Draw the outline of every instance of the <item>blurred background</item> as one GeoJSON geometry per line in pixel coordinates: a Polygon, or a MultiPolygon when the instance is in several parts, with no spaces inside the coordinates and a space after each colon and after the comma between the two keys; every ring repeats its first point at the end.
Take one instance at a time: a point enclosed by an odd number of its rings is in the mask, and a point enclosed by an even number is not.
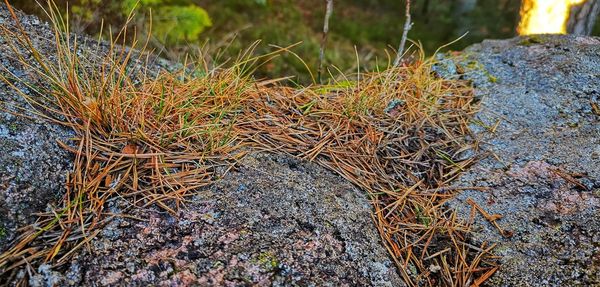
{"type": "MultiPolygon", "coordinates": [[[[111,0],[55,0],[57,6],[66,14],[67,2],[70,11],[72,31],[93,35],[114,33],[125,23],[130,11],[137,6],[136,13],[130,25],[137,28],[139,41],[149,40],[150,47],[166,58],[180,62],[186,53],[196,53],[200,50],[221,62],[235,57],[257,40],[262,40],[254,52],[258,55],[275,50],[272,45],[285,46],[301,43],[291,48],[302,60],[288,53],[261,67],[256,75],[274,78],[285,76],[296,76],[296,81],[303,83],[310,82],[310,77],[306,66],[314,72],[317,68],[326,4],[325,0],[111,0]],[[152,14],[152,28],[148,25],[152,14]]],[[[334,0],[334,6],[324,64],[329,70],[345,72],[356,71],[359,62],[360,68],[369,70],[387,66],[389,58],[393,59],[403,31],[405,2],[400,0],[334,0]]],[[[444,49],[458,50],[487,38],[507,38],[516,36],[522,0],[413,0],[411,10],[413,25],[408,38],[420,42],[425,52],[429,55],[439,47],[456,39],[468,31],[468,35],[444,49]]],[[[8,2],[25,12],[43,17],[43,10],[32,0],[14,0],[8,2]]],[[[600,23],[594,23],[592,35],[600,35],[600,23]]]]}

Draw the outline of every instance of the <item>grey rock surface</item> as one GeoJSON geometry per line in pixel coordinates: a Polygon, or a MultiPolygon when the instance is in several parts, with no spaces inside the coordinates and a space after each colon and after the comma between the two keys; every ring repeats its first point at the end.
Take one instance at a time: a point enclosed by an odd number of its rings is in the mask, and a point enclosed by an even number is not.
{"type": "Polygon", "coordinates": [[[504,237],[494,226],[478,215],[475,222],[475,241],[497,243],[496,253],[501,256],[501,267],[487,284],[491,286],[600,286],[600,109],[600,38],[565,36],[534,36],[507,40],[484,41],[465,50],[460,61],[462,66],[474,68],[463,76],[473,79],[482,102],[482,110],[476,117],[484,124],[472,125],[481,136],[487,136],[485,148],[496,154],[477,164],[463,175],[456,185],[489,187],[487,191],[465,191],[449,205],[458,209],[463,218],[468,218],[472,206],[466,202],[470,198],[490,214],[501,214],[503,218],[497,221],[501,228],[511,231],[513,237],[504,237]],[[493,127],[499,123],[493,135],[486,131],[493,127]]]}
{"type": "MultiPolygon", "coordinates": [[[[15,238],[17,228],[32,223],[35,219],[31,214],[45,210],[62,197],[64,193],[63,187],[67,173],[72,167],[72,155],[60,146],[57,141],[70,145],[70,139],[75,135],[71,129],[44,119],[39,113],[45,114],[44,106],[53,105],[22,83],[23,81],[32,87],[40,87],[48,84],[39,78],[31,68],[36,66],[35,60],[25,47],[16,45],[28,66],[22,64],[7,40],[0,33],[0,74],[34,101],[41,103],[42,107],[36,105],[35,113],[30,104],[12,87],[0,78],[0,252],[7,248],[7,243],[15,238]],[[18,77],[21,81],[13,80],[18,77]]],[[[34,47],[45,57],[52,59],[56,57],[56,49],[53,31],[49,24],[35,17],[15,10],[20,24],[29,36],[34,47]]],[[[109,45],[80,35],[71,35],[72,41],[78,41],[80,54],[100,59],[109,51],[109,45]]],[[[157,57],[149,57],[149,65],[144,65],[149,73],[157,73],[166,69],[179,69],[181,65],[174,64],[157,57]]],[[[19,31],[15,22],[4,3],[0,3],[0,25],[19,36],[19,31]]],[[[134,59],[132,66],[132,70],[142,67],[134,59]]],[[[11,38],[10,43],[15,41],[11,38]]]]}
{"type": "MultiPolygon", "coordinates": [[[[73,136],[71,131],[59,125],[48,122],[32,112],[21,110],[17,107],[28,107],[27,101],[4,81],[0,80],[0,252],[6,248],[6,244],[16,236],[16,228],[31,223],[35,218],[32,213],[42,211],[52,202],[60,200],[65,179],[66,173],[70,168],[72,160],[69,153],[57,144],[57,140],[67,143],[69,138],[73,136]]],[[[0,35],[0,73],[11,80],[14,75],[34,85],[46,84],[32,76],[31,70],[19,62],[4,38],[0,35]]],[[[52,53],[53,45],[46,37],[51,34],[49,26],[33,16],[22,16],[21,21],[23,26],[31,32],[33,44],[45,52],[52,53]]],[[[7,27],[12,26],[13,22],[4,5],[0,3],[0,25],[7,27]]],[[[41,98],[22,84],[12,81],[20,89],[35,101],[41,98]]],[[[33,63],[32,56],[24,60],[33,63]]]]}
{"type": "MultiPolygon", "coordinates": [[[[288,157],[269,154],[254,154],[243,158],[237,167],[214,185],[191,198],[190,203],[175,216],[153,208],[128,212],[132,217],[114,219],[92,242],[90,248],[79,253],[63,272],[54,272],[44,265],[30,281],[32,286],[42,286],[55,281],[58,285],[93,286],[348,286],[404,286],[382,243],[370,216],[371,206],[364,194],[350,183],[316,165],[288,157]]],[[[128,205],[112,206],[115,213],[128,205]]]]}

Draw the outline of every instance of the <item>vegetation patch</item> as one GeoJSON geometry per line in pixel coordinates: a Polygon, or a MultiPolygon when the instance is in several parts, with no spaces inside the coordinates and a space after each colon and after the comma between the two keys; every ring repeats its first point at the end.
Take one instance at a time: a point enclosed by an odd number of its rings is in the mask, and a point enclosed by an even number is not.
{"type": "MultiPolygon", "coordinates": [[[[75,155],[74,169],[67,177],[66,192],[62,205],[40,217],[35,225],[22,229],[16,244],[0,256],[1,278],[14,278],[18,269],[26,265],[47,262],[58,266],[67,261],[74,252],[92,239],[112,216],[105,209],[108,202],[117,198],[127,199],[135,206],[157,205],[172,214],[185,203],[187,196],[224,176],[217,172],[219,166],[231,166],[250,149],[289,154],[324,166],[357,185],[370,195],[374,208],[373,217],[385,244],[405,281],[412,285],[466,285],[484,282],[497,268],[490,256],[490,246],[474,246],[468,242],[469,224],[459,221],[453,212],[441,206],[459,189],[447,185],[476,160],[473,156],[465,156],[465,151],[477,151],[477,145],[468,128],[470,117],[476,110],[472,87],[465,81],[440,78],[432,71],[435,60],[419,54],[409,63],[375,72],[344,76],[326,86],[316,85],[292,88],[280,85],[281,79],[257,81],[251,76],[254,69],[288,49],[280,49],[262,56],[254,57],[251,49],[230,65],[212,68],[202,60],[185,62],[182,71],[153,74],[144,64],[148,54],[118,47],[120,37],[114,38],[107,52],[79,50],[77,40],[68,36],[68,26],[55,9],[50,9],[57,50],[52,59],[44,57],[34,46],[19,25],[2,30],[7,39],[12,39],[16,58],[49,85],[44,86],[22,83],[54,105],[49,106],[22,94],[39,115],[72,128],[77,134],[74,146],[61,144],[75,155]],[[16,47],[25,47],[36,61],[29,61],[16,47]]],[[[19,78],[8,73],[3,79],[18,90],[13,82],[19,78]]],[[[267,256],[261,261],[277,263],[267,256]]]]}
{"type": "Polygon", "coordinates": [[[7,236],[7,232],[4,226],[0,225],[0,240],[2,240],[6,238],[7,236]]]}
{"type": "Polygon", "coordinates": [[[546,41],[543,37],[543,35],[533,35],[525,37],[518,43],[521,46],[532,46],[532,45],[545,43],[546,41]]]}
{"type": "Polygon", "coordinates": [[[267,252],[265,252],[258,255],[257,262],[258,264],[268,270],[275,270],[279,267],[279,263],[276,256],[271,253],[267,252]]]}

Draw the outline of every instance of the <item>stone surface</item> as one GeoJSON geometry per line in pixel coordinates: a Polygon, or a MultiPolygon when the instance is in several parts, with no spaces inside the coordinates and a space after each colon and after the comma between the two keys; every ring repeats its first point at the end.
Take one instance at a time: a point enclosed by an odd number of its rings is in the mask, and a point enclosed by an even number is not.
{"type": "MultiPolygon", "coordinates": [[[[458,209],[464,218],[468,218],[472,206],[466,202],[470,198],[490,214],[501,214],[504,218],[497,221],[501,227],[513,233],[511,237],[503,237],[497,229],[479,215],[475,223],[475,240],[498,243],[497,254],[501,256],[501,268],[487,284],[491,286],[600,286],[600,109],[596,109],[600,103],[600,39],[570,36],[533,36],[506,40],[484,41],[465,50],[461,56],[462,67],[472,67],[465,76],[474,80],[482,103],[482,110],[476,117],[490,128],[499,123],[494,133],[486,136],[484,147],[495,155],[480,162],[462,176],[457,185],[490,187],[487,191],[467,191],[458,196],[450,205],[458,209]]],[[[473,125],[480,135],[487,135],[482,125],[473,125]]]]}
{"type": "MultiPolygon", "coordinates": [[[[56,282],[60,285],[107,286],[121,285],[130,286],[187,286],[191,285],[212,286],[404,286],[380,239],[370,216],[371,206],[363,193],[348,182],[316,165],[283,156],[264,154],[254,154],[243,159],[236,168],[213,186],[191,198],[190,203],[175,217],[156,209],[134,210],[127,213],[140,220],[128,218],[116,218],[93,241],[90,249],[80,252],[66,268],[66,272],[53,272],[46,266],[29,282],[33,285],[43,286],[48,282],[56,282]]],[[[118,213],[126,204],[111,207],[118,213]]]]}
{"type": "MultiPolygon", "coordinates": [[[[20,110],[16,107],[26,107],[27,103],[18,93],[0,78],[0,251],[4,250],[7,242],[13,239],[16,235],[16,228],[32,222],[35,218],[31,213],[44,210],[48,204],[60,199],[65,176],[71,165],[72,160],[69,154],[57,144],[57,140],[65,142],[74,134],[66,128],[49,122],[32,112],[20,110]],[[17,116],[15,113],[27,116],[17,116]]],[[[32,76],[32,71],[20,63],[4,38],[0,35],[0,72],[2,76],[11,79],[18,77],[34,85],[43,85],[44,83],[32,76]]],[[[21,21],[23,26],[32,33],[32,42],[40,49],[50,53],[53,49],[52,43],[46,37],[51,34],[49,26],[33,16],[22,16],[21,21]]],[[[14,24],[3,3],[0,6],[0,25],[10,28],[14,24]]],[[[24,85],[11,81],[30,97],[36,100],[41,99],[24,85]]],[[[30,57],[24,60],[30,63],[34,60],[30,57]]]]}

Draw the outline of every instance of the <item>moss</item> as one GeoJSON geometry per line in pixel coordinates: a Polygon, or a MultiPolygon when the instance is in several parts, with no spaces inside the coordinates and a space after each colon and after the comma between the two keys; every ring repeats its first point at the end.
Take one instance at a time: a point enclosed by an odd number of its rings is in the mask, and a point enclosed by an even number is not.
{"type": "Polygon", "coordinates": [[[540,35],[532,35],[524,38],[520,41],[519,40],[518,45],[523,46],[531,46],[537,44],[542,44],[546,42],[546,40],[540,35]]]}
{"type": "Polygon", "coordinates": [[[425,226],[429,226],[431,222],[432,221],[430,217],[424,215],[421,208],[419,207],[417,207],[415,211],[416,213],[416,218],[419,223],[425,225],[425,226]]]}
{"type": "Polygon", "coordinates": [[[276,257],[276,256],[269,252],[264,252],[259,254],[258,258],[257,263],[266,269],[271,270],[275,269],[279,266],[279,262],[276,257]]]}
{"type": "Polygon", "coordinates": [[[569,38],[565,37],[555,37],[551,35],[533,35],[535,36],[530,36],[530,38],[533,37],[537,43],[532,43],[535,44],[546,44],[550,43],[557,46],[565,45],[569,45],[571,44],[569,38]]]}
{"type": "Polygon", "coordinates": [[[483,66],[479,61],[471,59],[466,63],[466,68],[473,70],[476,70],[483,69],[483,66]]]}
{"type": "Polygon", "coordinates": [[[7,236],[7,232],[5,228],[3,227],[5,226],[0,225],[0,240],[2,240],[6,238],[7,236]]]}
{"type": "Polygon", "coordinates": [[[470,70],[474,70],[482,72],[484,76],[486,76],[489,82],[493,83],[497,83],[498,81],[498,79],[487,70],[483,64],[475,60],[470,60],[468,66],[467,66],[470,70]]]}
{"type": "Polygon", "coordinates": [[[16,133],[18,130],[18,124],[17,126],[16,122],[13,122],[8,125],[8,128],[11,133],[16,133]]]}
{"type": "Polygon", "coordinates": [[[496,83],[498,82],[498,78],[493,75],[487,70],[483,64],[476,60],[470,57],[468,53],[464,53],[461,58],[463,58],[456,62],[458,62],[468,71],[478,71],[482,73],[486,78],[487,76],[488,81],[492,83],[496,83]]]}

